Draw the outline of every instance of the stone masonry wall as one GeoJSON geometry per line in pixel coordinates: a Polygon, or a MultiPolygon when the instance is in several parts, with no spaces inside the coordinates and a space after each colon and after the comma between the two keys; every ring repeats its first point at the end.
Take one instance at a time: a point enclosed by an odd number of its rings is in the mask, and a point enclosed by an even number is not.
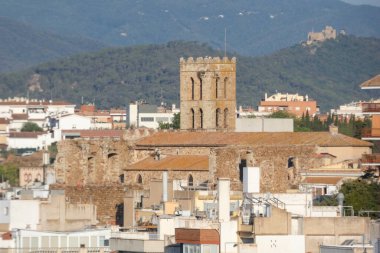
{"type": "Polygon", "coordinates": [[[226,56],[224,59],[207,57],[203,58],[200,57],[195,59],[191,58],[185,59],[181,58],[180,63],[180,70],[181,122],[181,129],[193,129],[216,130],[220,129],[229,130],[235,129],[236,93],[236,58],[228,59],[226,56]]]}

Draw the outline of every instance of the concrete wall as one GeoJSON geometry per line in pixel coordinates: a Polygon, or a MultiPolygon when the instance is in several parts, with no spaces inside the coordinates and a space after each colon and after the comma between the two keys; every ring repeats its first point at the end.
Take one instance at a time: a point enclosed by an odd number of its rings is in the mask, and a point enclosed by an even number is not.
{"type": "Polygon", "coordinates": [[[255,217],[254,222],[254,231],[256,235],[287,235],[291,234],[291,214],[282,209],[272,207],[271,214],[269,217],[255,217]]]}
{"type": "Polygon", "coordinates": [[[87,185],[78,187],[74,186],[57,185],[50,185],[51,189],[64,190],[68,203],[73,204],[92,204],[96,206],[97,217],[96,217],[99,222],[99,225],[111,224],[115,224],[122,225],[123,221],[123,212],[124,194],[125,196],[124,188],[121,184],[97,185],[87,185]]]}
{"type": "Polygon", "coordinates": [[[305,253],[305,237],[302,235],[275,235],[265,236],[259,235],[255,237],[256,241],[257,249],[257,253],[280,253],[284,252],[295,253],[305,253]]]}
{"type": "Polygon", "coordinates": [[[40,218],[39,211],[40,211],[39,200],[10,200],[9,217],[9,230],[16,229],[16,228],[21,229],[28,229],[37,230],[40,220],[38,219],[40,218]]]}
{"type": "Polygon", "coordinates": [[[293,119],[286,119],[266,118],[237,118],[236,121],[236,132],[293,132],[294,130],[294,126],[293,119]]]}
{"type": "Polygon", "coordinates": [[[318,153],[328,153],[333,155],[336,156],[336,162],[339,162],[350,159],[354,160],[357,159],[361,159],[363,154],[372,154],[372,151],[370,147],[318,147],[317,150],[318,153]]]}
{"type": "Polygon", "coordinates": [[[67,116],[59,118],[59,129],[63,130],[82,129],[90,129],[91,125],[91,119],[83,116],[77,115],[70,115],[68,116],[67,116]]]}
{"type": "Polygon", "coordinates": [[[319,252],[319,245],[337,245],[341,244],[345,240],[352,239],[361,242],[364,234],[366,238],[369,238],[370,225],[370,219],[363,217],[323,217],[317,218],[315,217],[309,218],[305,217],[303,223],[303,228],[304,234],[306,238],[306,251],[308,252],[315,253],[319,252]]]}
{"type": "Polygon", "coordinates": [[[50,200],[45,202],[41,202],[40,217],[40,222],[39,229],[44,231],[48,230],[53,231],[68,231],[79,230],[86,226],[97,225],[96,214],[96,207],[92,204],[72,204],[66,203],[66,196],[62,194],[63,195],[51,195],[50,200]]]}

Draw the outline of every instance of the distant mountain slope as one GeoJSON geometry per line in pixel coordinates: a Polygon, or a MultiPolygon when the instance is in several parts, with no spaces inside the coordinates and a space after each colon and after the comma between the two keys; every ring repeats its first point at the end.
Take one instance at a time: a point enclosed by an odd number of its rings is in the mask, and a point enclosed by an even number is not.
{"type": "MultiPolygon", "coordinates": [[[[222,56],[223,52],[217,51],[204,44],[192,42],[171,42],[165,45],[140,46],[103,50],[96,53],[79,55],[58,61],[40,65],[23,72],[0,75],[0,94],[4,97],[16,95],[20,96],[25,95],[29,86],[30,97],[64,99],[77,103],[84,97],[87,102],[95,102],[98,107],[122,106],[133,100],[144,99],[152,103],[159,103],[161,94],[165,101],[178,103],[179,95],[179,57],[222,56]]],[[[380,93],[366,92],[359,89],[358,84],[380,73],[380,39],[368,38],[359,38],[351,36],[340,36],[337,40],[311,46],[297,45],[265,57],[245,57],[237,55],[237,96],[238,104],[256,105],[266,92],[271,93],[276,91],[306,94],[317,100],[322,109],[326,110],[337,105],[355,100],[364,99],[380,95],[380,93]]]]}
{"type": "Polygon", "coordinates": [[[27,67],[50,60],[55,59],[85,51],[93,51],[101,49],[105,45],[88,39],[78,38],[70,38],[39,30],[28,25],[16,22],[7,18],[0,17],[0,72],[11,71],[27,67]]]}
{"type": "Polygon", "coordinates": [[[107,44],[122,45],[157,44],[175,40],[184,40],[205,42],[216,48],[224,48],[224,31],[227,27],[227,46],[229,51],[235,51],[244,55],[259,55],[271,53],[279,49],[288,47],[307,38],[307,33],[313,29],[318,32],[328,24],[338,29],[344,29],[350,34],[361,36],[374,36],[380,37],[380,8],[372,6],[355,6],[336,0],[194,0],[132,0],[128,1],[112,0],[64,0],[1,0],[0,15],[28,23],[57,33],[64,34],[80,35],[96,39],[107,44]]]}

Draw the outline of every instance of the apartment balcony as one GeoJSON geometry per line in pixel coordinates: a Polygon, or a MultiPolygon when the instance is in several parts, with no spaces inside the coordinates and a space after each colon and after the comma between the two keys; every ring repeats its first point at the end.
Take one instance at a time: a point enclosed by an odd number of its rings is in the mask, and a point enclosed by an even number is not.
{"type": "Polygon", "coordinates": [[[380,154],[367,154],[363,155],[361,160],[362,164],[362,165],[367,166],[380,166],[380,154]]]}
{"type": "Polygon", "coordinates": [[[380,128],[363,128],[362,133],[362,139],[365,140],[380,140],[380,128]]]}
{"type": "Polygon", "coordinates": [[[365,113],[380,113],[380,103],[363,103],[362,106],[362,112],[365,113]]]}

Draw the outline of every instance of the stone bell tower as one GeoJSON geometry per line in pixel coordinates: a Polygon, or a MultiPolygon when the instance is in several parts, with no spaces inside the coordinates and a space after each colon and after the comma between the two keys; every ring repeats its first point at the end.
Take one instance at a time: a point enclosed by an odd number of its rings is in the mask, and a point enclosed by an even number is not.
{"type": "Polygon", "coordinates": [[[223,130],[234,131],[236,118],[235,112],[236,110],[236,58],[229,59],[225,56],[222,60],[218,57],[213,58],[209,57],[204,58],[200,57],[195,60],[191,57],[187,59],[180,58],[180,92],[181,130],[206,130],[210,131],[223,130]]]}

